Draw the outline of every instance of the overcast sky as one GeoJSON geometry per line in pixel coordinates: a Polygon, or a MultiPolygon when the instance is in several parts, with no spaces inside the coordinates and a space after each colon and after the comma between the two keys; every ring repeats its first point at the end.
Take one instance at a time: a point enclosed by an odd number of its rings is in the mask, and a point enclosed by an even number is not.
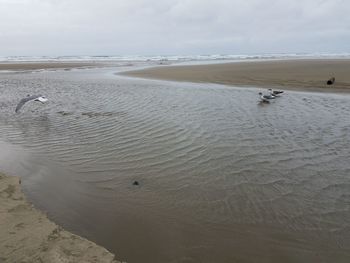
{"type": "Polygon", "coordinates": [[[315,52],[350,52],[350,0],[344,0],[93,0],[0,0],[0,56],[19,55],[137,55],[178,54],[233,54],[315,52]]]}

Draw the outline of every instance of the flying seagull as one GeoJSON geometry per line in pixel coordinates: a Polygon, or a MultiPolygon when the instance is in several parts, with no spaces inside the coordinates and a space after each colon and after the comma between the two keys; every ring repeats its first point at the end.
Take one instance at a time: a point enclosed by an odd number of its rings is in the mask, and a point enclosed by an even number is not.
{"type": "Polygon", "coordinates": [[[49,100],[45,97],[40,95],[33,95],[31,96],[29,95],[25,98],[21,99],[17,106],[15,110],[16,113],[18,113],[21,108],[22,108],[24,104],[30,101],[38,101],[42,103],[46,102],[47,101],[49,100]]]}
{"type": "Polygon", "coordinates": [[[269,103],[271,99],[275,99],[276,98],[275,96],[271,94],[272,95],[263,95],[263,93],[259,92],[260,97],[261,101],[262,102],[269,103]]]}

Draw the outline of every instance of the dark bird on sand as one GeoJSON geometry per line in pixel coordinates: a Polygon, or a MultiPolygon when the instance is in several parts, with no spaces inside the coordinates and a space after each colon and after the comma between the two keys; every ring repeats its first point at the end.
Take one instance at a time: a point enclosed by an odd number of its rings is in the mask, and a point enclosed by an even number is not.
{"type": "Polygon", "coordinates": [[[334,77],[330,78],[327,82],[327,85],[333,85],[335,82],[335,78],[334,77]]]}
{"type": "Polygon", "coordinates": [[[24,104],[30,101],[35,101],[43,103],[49,100],[45,97],[41,95],[33,95],[31,96],[29,95],[25,98],[21,99],[17,106],[15,110],[16,113],[18,113],[20,109],[24,106],[24,104]]]}

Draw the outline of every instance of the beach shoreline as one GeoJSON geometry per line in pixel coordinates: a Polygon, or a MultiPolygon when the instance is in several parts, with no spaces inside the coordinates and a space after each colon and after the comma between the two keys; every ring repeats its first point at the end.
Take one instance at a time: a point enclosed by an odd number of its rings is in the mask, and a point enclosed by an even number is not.
{"type": "Polygon", "coordinates": [[[117,263],[115,256],[104,248],[86,239],[71,233],[63,229],[48,219],[45,214],[37,210],[26,199],[21,189],[20,182],[20,178],[13,176],[7,176],[0,173],[0,262],[63,262],[86,262],[117,263]]]}
{"type": "Polygon", "coordinates": [[[350,93],[350,59],[288,59],[286,60],[273,60],[251,61],[225,63],[202,65],[182,65],[154,67],[140,70],[128,71],[120,73],[119,74],[127,76],[148,79],[153,79],[199,83],[210,83],[234,86],[249,87],[274,88],[290,90],[303,91],[343,93],[350,93]],[[327,80],[333,77],[336,79],[334,85],[327,85],[327,80]]]}
{"type": "Polygon", "coordinates": [[[3,71],[29,71],[33,70],[56,69],[63,69],[86,68],[92,68],[104,66],[107,66],[107,63],[99,62],[87,61],[89,62],[81,62],[77,61],[67,62],[64,61],[60,62],[41,62],[37,61],[29,62],[26,61],[22,62],[0,62],[0,72],[3,71]]]}

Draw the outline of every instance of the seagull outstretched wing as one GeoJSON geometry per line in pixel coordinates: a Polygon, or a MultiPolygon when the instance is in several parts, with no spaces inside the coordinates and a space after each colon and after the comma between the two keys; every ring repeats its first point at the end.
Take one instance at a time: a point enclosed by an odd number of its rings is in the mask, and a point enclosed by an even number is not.
{"type": "Polygon", "coordinates": [[[16,113],[18,113],[20,109],[24,106],[24,104],[30,101],[35,100],[42,102],[44,102],[48,100],[44,97],[40,95],[33,95],[31,96],[26,97],[22,99],[21,99],[17,106],[15,110],[16,113]]]}

